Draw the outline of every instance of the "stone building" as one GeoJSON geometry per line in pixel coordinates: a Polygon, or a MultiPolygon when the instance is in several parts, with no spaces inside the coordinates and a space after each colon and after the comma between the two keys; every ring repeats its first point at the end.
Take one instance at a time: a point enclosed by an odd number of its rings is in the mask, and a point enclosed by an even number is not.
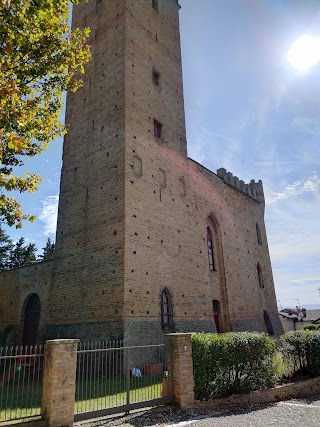
{"type": "Polygon", "coordinates": [[[122,337],[129,343],[159,341],[167,331],[263,331],[278,335],[282,330],[278,314],[264,219],[265,204],[262,183],[252,180],[248,185],[222,168],[215,174],[187,156],[179,27],[179,5],[177,0],[90,0],[74,7],[73,27],[91,27],[92,59],[86,69],[83,88],[67,96],[66,122],[70,125],[64,144],[55,257],[53,261],[1,273],[0,332],[2,342],[23,342],[27,344],[53,337],[97,340],[122,337]]]}

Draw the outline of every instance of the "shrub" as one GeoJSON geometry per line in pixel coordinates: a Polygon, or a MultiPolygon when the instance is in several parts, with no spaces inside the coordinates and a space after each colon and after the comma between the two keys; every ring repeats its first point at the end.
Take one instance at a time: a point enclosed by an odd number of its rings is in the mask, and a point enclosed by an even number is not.
{"type": "Polygon", "coordinates": [[[237,393],[247,393],[251,391],[272,386],[275,382],[276,378],[275,356],[277,349],[277,344],[275,341],[264,334],[244,332],[230,333],[220,335],[214,334],[193,334],[192,337],[194,374],[195,382],[195,395],[197,399],[207,399],[221,397],[237,393]]]}
{"type": "Polygon", "coordinates": [[[280,338],[281,350],[284,360],[286,360],[288,364],[292,364],[295,373],[303,374],[307,374],[315,376],[320,375],[320,331],[314,330],[305,330],[301,331],[293,331],[284,335],[280,338]]]}
{"type": "Polygon", "coordinates": [[[304,328],[302,329],[307,330],[320,330],[320,324],[311,324],[304,326],[304,328]]]}

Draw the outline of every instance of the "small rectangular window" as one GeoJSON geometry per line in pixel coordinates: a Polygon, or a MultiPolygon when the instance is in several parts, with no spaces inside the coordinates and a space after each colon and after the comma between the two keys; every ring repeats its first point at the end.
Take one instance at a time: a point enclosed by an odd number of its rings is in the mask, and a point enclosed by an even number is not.
{"type": "Polygon", "coordinates": [[[158,12],[158,0],[152,0],[152,6],[154,10],[158,12]]]}
{"type": "Polygon", "coordinates": [[[154,120],[154,136],[161,139],[162,137],[162,124],[156,120],[154,120]]]}
{"type": "Polygon", "coordinates": [[[160,74],[156,71],[154,69],[152,77],[153,81],[153,82],[156,86],[160,86],[159,85],[160,74]]]}

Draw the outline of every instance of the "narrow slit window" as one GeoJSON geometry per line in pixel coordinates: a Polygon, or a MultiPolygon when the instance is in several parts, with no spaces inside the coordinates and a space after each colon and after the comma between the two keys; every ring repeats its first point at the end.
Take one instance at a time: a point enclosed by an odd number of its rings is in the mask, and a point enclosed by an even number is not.
{"type": "Polygon", "coordinates": [[[153,83],[157,86],[159,86],[160,80],[160,73],[158,73],[158,72],[154,70],[153,73],[152,77],[153,81],[153,83]]]}
{"type": "Polygon", "coordinates": [[[261,267],[259,263],[257,265],[257,270],[258,276],[259,286],[262,288],[264,288],[264,283],[261,267]]]}
{"type": "Polygon", "coordinates": [[[160,188],[165,189],[166,187],[166,174],[164,170],[163,169],[159,169],[159,176],[160,188]]]}
{"type": "Polygon", "coordinates": [[[158,0],[152,0],[152,6],[155,11],[158,12],[159,10],[158,0]]]}
{"type": "Polygon", "coordinates": [[[171,297],[169,292],[168,289],[164,289],[161,294],[161,324],[163,329],[167,329],[171,328],[172,330],[173,321],[172,312],[172,308],[171,297]]]}
{"type": "Polygon", "coordinates": [[[183,177],[180,177],[179,180],[179,192],[181,196],[186,196],[186,188],[185,181],[183,177]]]}
{"type": "Polygon", "coordinates": [[[161,139],[162,137],[162,124],[156,120],[154,120],[154,136],[161,139]]]}
{"type": "Polygon", "coordinates": [[[260,227],[258,223],[256,223],[256,227],[257,239],[259,245],[262,245],[262,242],[261,231],[260,227]]]}
{"type": "Polygon", "coordinates": [[[207,244],[208,252],[209,270],[212,271],[216,271],[215,267],[215,263],[213,251],[213,243],[212,232],[210,228],[211,227],[207,227],[207,244]]]}
{"type": "Polygon", "coordinates": [[[274,332],[271,320],[269,315],[267,311],[264,310],[263,313],[264,321],[267,331],[268,335],[273,336],[274,334],[274,332]]]}
{"type": "Polygon", "coordinates": [[[213,311],[214,321],[216,329],[216,331],[218,334],[221,333],[221,329],[220,312],[220,302],[217,300],[213,300],[213,311]]]}

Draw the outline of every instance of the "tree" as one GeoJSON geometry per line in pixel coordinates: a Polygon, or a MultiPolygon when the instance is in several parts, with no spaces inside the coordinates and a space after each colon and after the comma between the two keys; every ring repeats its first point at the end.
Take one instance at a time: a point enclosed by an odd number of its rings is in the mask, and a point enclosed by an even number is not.
{"type": "Polygon", "coordinates": [[[22,236],[16,244],[15,244],[10,252],[9,261],[9,268],[11,269],[33,264],[37,262],[36,255],[37,248],[36,248],[35,244],[29,243],[26,247],[25,240],[22,236]]]}
{"type": "MultiPolygon", "coordinates": [[[[32,221],[36,218],[23,213],[20,203],[8,195],[9,191],[17,190],[21,192],[36,190],[41,180],[40,175],[27,172],[25,176],[17,176],[16,166],[22,166],[25,156],[33,156],[42,152],[52,140],[65,133],[65,127],[59,122],[59,114],[62,107],[62,93],[67,90],[75,91],[81,84],[79,73],[84,73],[84,64],[90,60],[90,51],[85,42],[89,34],[89,29],[71,31],[68,27],[69,0],[0,0],[0,170],[0,222],[5,222],[11,226],[21,227],[23,219],[32,221]]],[[[81,0],[72,0],[74,4],[81,0]]]]}
{"type": "Polygon", "coordinates": [[[24,248],[25,241],[24,237],[19,239],[19,240],[14,246],[10,252],[9,263],[9,265],[10,269],[20,267],[23,265],[24,260],[25,246],[24,248]]]}
{"type": "Polygon", "coordinates": [[[25,253],[23,265],[30,265],[35,263],[38,262],[36,254],[37,249],[35,244],[29,243],[25,250],[25,253]]]}
{"type": "Polygon", "coordinates": [[[7,270],[9,267],[9,261],[10,253],[13,247],[14,246],[12,241],[9,237],[0,226],[0,271],[7,270]]]}
{"type": "Polygon", "coordinates": [[[41,255],[40,256],[41,261],[45,261],[52,260],[54,256],[54,252],[55,244],[51,242],[51,240],[49,237],[44,248],[43,249],[43,254],[41,255]]]}

